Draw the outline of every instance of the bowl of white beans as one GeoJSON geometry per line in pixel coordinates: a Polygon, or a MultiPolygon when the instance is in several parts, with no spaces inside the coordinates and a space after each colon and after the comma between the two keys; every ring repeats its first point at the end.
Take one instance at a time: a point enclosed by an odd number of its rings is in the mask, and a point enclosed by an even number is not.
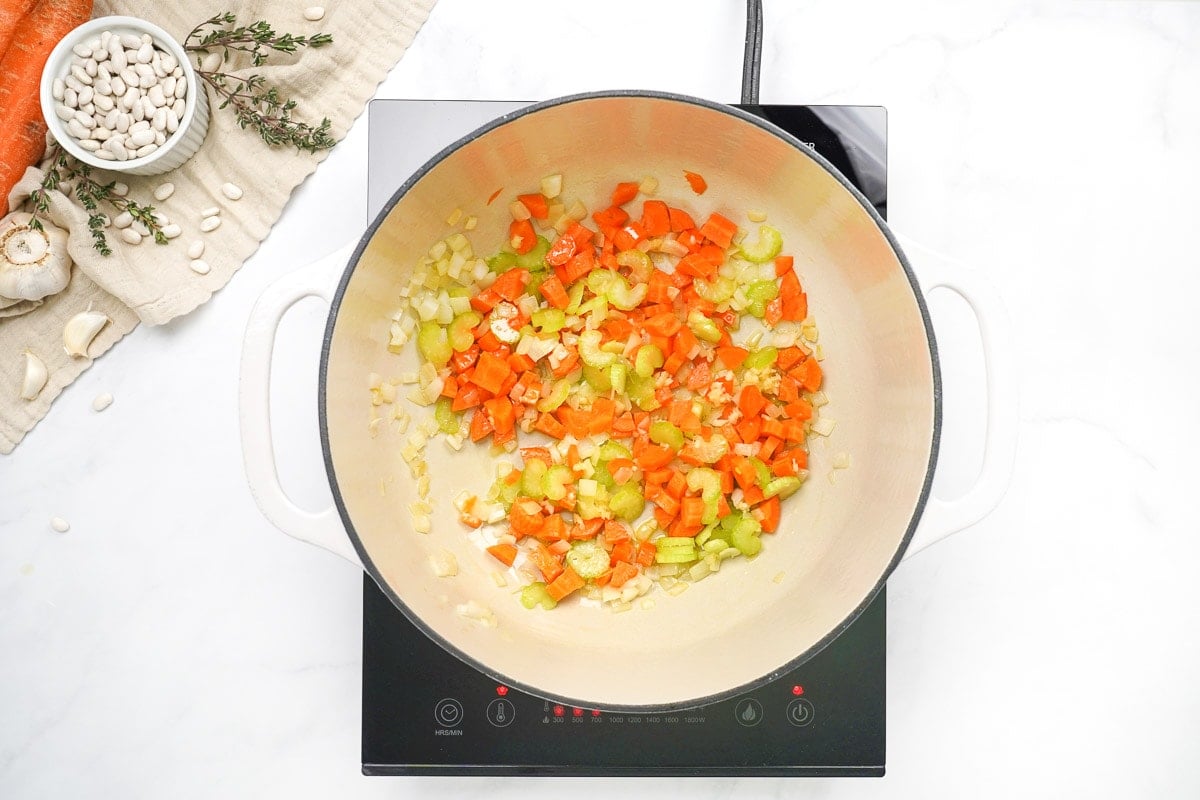
{"type": "Polygon", "coordinates": [[[178,42],[158,26],[128,15],[96,18],[74,29],[53,49],[44,67],[40,88],[41,108],[52,136],[73,158],[97,168],[132,175],[156,175],[180,167],[198,150],[207,132],[209,117],[208,99],[186,54],[178,42]]]}

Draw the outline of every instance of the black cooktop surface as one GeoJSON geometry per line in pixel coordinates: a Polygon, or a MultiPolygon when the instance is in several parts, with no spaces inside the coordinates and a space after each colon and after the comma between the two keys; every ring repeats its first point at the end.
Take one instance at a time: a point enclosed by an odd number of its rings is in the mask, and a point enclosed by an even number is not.
{"type": "MultiPolygon", "coordinates": [[[[586,775],[883,775],[885,759],[886,589],[881,590],[859,617],[821,652],[775,681],[734,698],[681,712],[644,714],[616,713],[560,705],[504,686],[443,650],[414,626],[364,574],[362,765],[364,774],[494,775],[507,774],[586,775]]],[[[471,101],[379,100],[369,104],[370,214],[374,216],[388,196],[430,155],[486,121],[524,104],[471,101]],[[396,141],[420,142],[405,158],[396,158],[396,141]]],[[[882,108],[767,106],[748,107],[822,153],[886,215],[886,178],[882,108]]]]}

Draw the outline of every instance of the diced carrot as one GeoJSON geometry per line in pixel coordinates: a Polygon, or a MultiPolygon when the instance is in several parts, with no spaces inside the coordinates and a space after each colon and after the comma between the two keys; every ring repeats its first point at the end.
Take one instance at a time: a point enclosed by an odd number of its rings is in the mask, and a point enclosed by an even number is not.
{"type": "Polygon", "coordinates": [[[553,413],[565,427],[567,432],[578,439],[588,436],[589,424],[592,417],[591,412],[577,410],[563,404],[553,413]]]}
{"type": "Polygon", "coordinates": [[[742,413],[746,417],[753,417],[758,415],[767,404],[767,400],[756,385],[751,384],[744,387],[739,398],[738,406],[742,413]]]}
{"type": "Polygon", "coordinates": [[[589,228],[576,221],[572,221],[566,231],[566,235],[570,236],[575,242],[578,248],[582,248],[592,241],[594,237],[594,232],[589,228]]]}
{"type": "Polygon", "coordinates": [[[699,253],[692,253],[682,258],[676,265],[675,272],[694,277],[708,278],[716,273],[717,269],[709,260],[699,253]]]}
{"type": "Polygon", "coordinates": [[[752,506],[759,504],[764,500],[764,495],[762,490],[757,484],[743,490],[743,499],[746,504],[752,506]]]}
{"type": "Polygon", "coordinates": [[[651,566],[654,562],[657,549],[649,540],[641,543],[638,547],[636,558],[637,563],[643,566],[651,566]]]}
{"type": "Polygon", "coordinates": [[[701,246],[699,255],[709,261],[715,267],[719,267],[723,265],[726,259],[726,253],[724,249],[711,244],[701,246]]]}
{"type": "Polygon", "coordinates": [[[740,366],[749,355],[749,351],[745,348],[734,346],[716,348],[716,357],[729,369],[734,370],[740,366]]]}
{"type": "Polygon", "coordinates": [[[501,562],[508,566],[512,566],[515,560],[518,550],[514,544],[508,543],[501,543],[486,548],[488,552],[501,562]]]}
{"type": "Polygon", "coordinates": [[[514,220],[510,225],[508,235],[509,243],[517,254],[526,254],[535,246],[537,238],[531,222],[527,220],[514,220]]]}
{"type": "Polygon", "coordinates": [[[533,551],[532,558],[534,564],[542,574],[544,580],[548,582],[555,580],[563,571],[563,557],[554,553],[544,543],[539,542],[533,551]]]}
{"type": "Polygon", "coordinates": [[[712,381],[711,369],[707,361],[698,358],[687,380],[686,387],[690,390],[696,392],[706,392],[711,385],[712,381]]]}
{"type": "Polygon", "coordinates": [[[722,519],[728,516],[732,511],[724,494],[723,494],[718,497],[717,506],[717,518],[722,519]]]}
{"type": "Polygon", "coordinates": [[[539,538],[546,540],[565,541],[568,537],[567,527],[564,518],[559,514],[552,514],[547,517],[540,534],[539,538]]]}
{"type": "Polygon", "coordinates": [[[482,291],[477,294],[470,299],[470,304],[474,309],[482,314],[488,314],[502,298],[489,288],[482,291]]]}
{"type": "Polygon", "coordinates": [[[684,176],[692,190],[697,194],[703,194],[707,189],[707,183],[702,175],[689,171],[684,170],[684,176]]]}
{"type": "Polygon", "coordinates": [[[784,435],[784,426],[783,422],[777,419],[768,418],[763,420],[761,431],[761,435],[770,436],[782,439],[784,435]]]}
{"type": "Polygon", "coordinates": [[[821,387],[823,375],[822,369],[818,361],[814,358],[809,358],[797,369],[802,372],[802,377],[798,378],[803,388],[809,392],[815,392],[821,387]]]}
{"type": "Polygon", "coordinates": [[[647,283],[648,290],[647,291],[646,301],[652,303],[670,303],[672,300],[671,290],[673,286],[669,276],[665,273],[659,270],[655,270],[647,283]]]}
{"type": "Polygon", "coordinates": [[[554,267],[555,273],[564,286],[568,286],[575,281],[589,273],[595,264],[595,254],[592,248],[586,247],[577,252],[565,265],[554,267]]]}
{"type": "Polygon", "coordinates": [[[793,256],[778,256],[774,261],[774,267],[776,276],[781,277],[786,274],[793,271],[794,260],[793,256]]]}
{"type": "Polygon", "coordinates": [[[664,236],[671,231],[670,214],[669,208],[665,202],[658,200],[645,200],[643,204],[643,212],[641,220],[642,226],[648,236],[664,236]]]}
{"type": "Polygon", "coordinates": [[[489,288],[500,297],[511,302],[516,302],[524,292],[531,277],[529,270],[515,268],[507,271],[500,275],[489,288]]]}
{"type": "Polygon", "coordinates": [[[601,228],[618,228],[626,223],[630,219],[628,214],[624,209],[614,205],[600,211],[593,213],[592,217],[601,228]]]}
{"type": "Polygon", "coordinates": [[[687,525],[683,524],[682,520],[677,520],[668,530],[668,534],[673,537],[694,537],[705,527],[699,523],[692,525],[687,525]]]}
{"type": "Polygon", "coordinates": [[[680,525],[688,526],[701,525],[705,508],[705,504],[704,500],[698,497],[685,497],[681,502],[681,508],[679,518],[680,525]]]}
{"type": "Polygon", "coordinates": [[[736,234],[738,229],[736,223],[721,215],[713,212],[699,230],[702,235],[710,241],[722,248],[727,249],[732,243],[733,238],[736,234]]]}
{"type": "Polygon", "coordinates": [[[636,182],[619,182],[612,193],[611,202],[613,206],[619,206],[623,205],[636,197],[639,191],[639,184],[636,182]]]}
{"type": "Polygon", "coordinates": [[[735,425],[735,429],[743,442],[750,443],[756,442],[761,431],[761,418],[756,416],[741,420],[735,425]]]}
{"type": "Polygon", "coordinates": [[[803,421],[811,419],[813,412],[812,405],[806,400],[802,398],[798,398],[784,407],[785,413],[790,420],[803,421]]]}
{"type": "Polygon", "coordinates": [[[588,422],[588,431],[590,435],[604,434],[610,431],[614,424],[616,404],[611,398],[601,397],[593,401],[590,420],[588,422]]]}
{"type": "Polygon", "coordinates": [[[696,228],[694,220],[689,214],[681,209],[673,207],[668,208],[670,231],[677,233],[687,230],[696,228]]]}
{"type": "Polygon", "coordinates": [[[614,588],[618,588],[622,586],[630,580],[638,575],[638,569],[626,561],[620,561],[613,567],[612,576],[609,583],[614,588]]]}
{"type": "Polygon", "coordinates": [[[737,456],[734,461],[733,470],[733,475],[739,487],[746,491],[751,487],[757,485],[757,474],[755,468],[748,458],[741,456],[737,456]]]}
{"type": "Polygon", "coordinates": [[[765,461],[771,459],[780,445],[782,441],[776,437],[768,436],[762,441],[758,454],[759,458],[765,461]]]}
{"type": "Polygon", "coordinates": [[[554,417],[547,413],[540,413],[533,428],[556,439],[562,439],[567,433],[565,426],[554,417]]]}
{"type": "Polygon", "coordinates": [[[773,327],[779,323],[783,318],[783,303],[782,298],[776,297],[765,304],[764,320],[768,326],[773,327]]]}
{"type": "Polygon", "coordinates": [[[787,371],[804,359],[806,354],[798,347],[793,346],[779,350],[776,365],[781,370],[787,371]]]}
{"type": "Polygon", "coordinates": [[[509,521],[512,532],[518,536],[537,536],[542,530],[546,522],[546,518],[539,503],[531,499],[518,499],[513,504],[509,514],[509,521]]]}
{"type": "Polygon", "coordinates": [[[504,383],[512,371],[507,361],[490,352],[484,351],[480,355],[471,379],[473,383],[494,395],[499,394],[504,383]]]}
{"type": "Polygon", "coordinates": [[[564,233],[557,238],[552,244],[545,257],[546,263],[552,266],[560,266],[566,264],[578,249],[578,245],[575,239],[568,234],[564,233]]]}
{"type": "Polygon", "coordinates": [[[662,313],[649,318],[643,323],[643,329],[653,335],[672,336],[680,330],[682,324],[678,317],[673,313],[662,313]]]}
{"type": "Polygon", "coordinates": [[[770,533],[775,532],[778,528],[781,515],[781,505],[778,495],[766,500],[757,506],[753,515],[760,521],[763,531],[770,533]]]}
{"type": "Polygon", "coordinates": [[[515,353],[507,357],[507,362],[514,373],[523,373],[535,369],[536,363],[528,355],[515,353]]]}
{"type": "Polygon", "coordinates": [[[635,463],[645,471],[660,469],[671,463],[674,457],[673,451],[665,445],[648,445],[635,455],[635,463]]]}
{"type": "Polygon", "coordinates": [[[566,356],[560,361],[559,366],[552,369],[552,376],[556,378],[563,378],[575,369],[579,361],[578,351],[573,348],[568,347],[566,356]]]}
{"type": "Polygon", "coordinates": [[[451,358],[450,364],[454,372],[461,373],[472,367],[476,362],[480,353],[480,347],[473,345],[465,351],[455,351],[451,358]]]}
{"type": "Polygon", "coordinates": [[[779,295],[782,305],[782,318],[791,321],[803,321],[808,315],[807,298],[802,289],[799,280],[794,271],[787,271],[780,278],[780,291],[779,295]]]}
{"type": "Polygon", "coordinates": [[[591,579],[591,585],[602,588],[610,583],[613,575],[613,570],[609,570],[591,579]]]}
{"type": "Polygon", "coordinates": [[[778,399],[786,405],[791,403],[799,398],[799,385],[794,379],[787,375],[780,376],[780,383],[777,393],[778,399]]]}
{"type": "Polygon", "coordinates": [[[458,380],[452,375],[445,378],[442,390],[440,396],[446,397],[452,399],[456,396],[458,388],[458,380]]]}
{"type": "Polygon", "coordinates": [[[630,531],[628,526],[624,523],[618,520],[606,520],[603,527],[604,541],[608,544],[616,544],[630,539],[630,531]]]}
{"type": "Polygon", "coordinates": [[[469,435],[472,441],[477,442],[484,438],[493,431],[493,427],[488,415],[482,408],[473,413],[469,428],[469,435]]]}
{"type": "Polygon", "coordinates": [[[666,492],[677,500],[681,499],[686,491],[687,485],[686,476],[681,472],[675,471],[665,488],[666,492]]]}
{"type": "Polygon", "coordinates": [[[490,418],[495,434],[503,435],[513,432],[515,424],[515,412],[513,404],[507,397],[496,397],[484,402],[484,407],[490,418]]]}
{"type": "Polygon", "coordinates": [[[690,253],[698,253],[704,242],[704,236],[695,228],[690,228],[680,232],[677,236],[677,241],[685,247],[690,253]]]}
{"type": "Polygon", "coordinates": [[[548,218],[548,201],[546,197],[539,193],[518,195],[518,199],[526,208],[534,219],[544,220],[548,218]]]}
{"type": "Polygon", "coordinates": [[[481,404],[485,398],[481,390],[473,384],[469,383],[463,383],[456,395],[451,406],[452,410],[456,412],[463,411],[472,408],[481,404]]]}
{"type": "Polygon", "coordinates": [[[601,329],[609,339],[616,340],[627,340],[634,330],[633,325],[625,319],[610,315],[601,327],[601,329]]]}
{"type": "Polygon", "coordinates": [[[585,582],[568,564],[563,570],[562,574],[553,581],[547,584],[546,589],[547,594],[555,601],[560,601],[565,597],[583,587],[585,582]]]}
{"type": "Polygon", "coordinates": [[[638,243],[642,240],[646,238],[644,230],[639,223],[631,221],[630,222],[616,230],[613,236],[613,242],[618,251],[623,251],[635,249],[638,243]]]}

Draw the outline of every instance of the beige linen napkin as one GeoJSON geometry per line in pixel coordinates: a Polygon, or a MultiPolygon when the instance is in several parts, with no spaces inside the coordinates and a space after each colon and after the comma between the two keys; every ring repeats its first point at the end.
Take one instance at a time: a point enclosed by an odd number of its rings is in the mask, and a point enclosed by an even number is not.
{"type": "MultiPolygon", "coordinates": [[[[217,109],[214,102],[208,134],[198,153],[180,168],[159,177],[115,176],[130,187],[130,196],[154,206],[183,228],[182,235],[164,247],[147,240],[136,246],[125,245],[109,228],[110,256],[102,257],[93,248],[84,210],[60,194],[52,193],[50,219],[70,232],[69,252],[76,263],[67,289],[17,316],[20,306],[0,310],[0,453],[9,453],[47,412],[60,391],[141,321],[156,326],[193,310],[226,284],[269,232],[294,189],[312,172],[327,153],[309,154],[286,146],[268,147],[253,130],[241,130],[229,109],[217,109]],[[90,307],[113,319],[90,345],[90,358],[72,358],[63,350],[62,329],[67,320],[90,307]],[[43,359],[50,371],[49,382],[34,402],[19,399],[26,349],[43,359]],[[198,275],[188,267],[187,245],[199,237],[206,242],[204,260],[212,267],[208,275],[198,275]],[[200,233],[200,209],[220,206],[222,223],[214,232],[200,233]],[[163,203],[153,200],[153,189],[167,180],[175,185],[175,193],[163,203]],[[219,190],[228,181],[245,190],[242,199],[231,202],[219,190]]],[[[185,3],[165,3],[160,0],[96,0],[94,16],[127,15],[150,20],[181,41],[197,24],[222,11],[235,12],[241,25],[265,19],[279,32],[332,34],[333,44],[288,55],[273,53],[265,66],[244,70],[262,73],[284,96],[297,100],[296,118],[316,123],[324,115],[332,120],[332,136],[340,141],[390,68],[399,60],[434,6],[435,0],[327,0],[325,17],[317,23],[304,20],[303,9],[311,3],[294,0],[195,0],[185,3]]],[[[41,182],[41,171],[31,168],[13,191],[12,200],[24,197],[41,182]]]]}

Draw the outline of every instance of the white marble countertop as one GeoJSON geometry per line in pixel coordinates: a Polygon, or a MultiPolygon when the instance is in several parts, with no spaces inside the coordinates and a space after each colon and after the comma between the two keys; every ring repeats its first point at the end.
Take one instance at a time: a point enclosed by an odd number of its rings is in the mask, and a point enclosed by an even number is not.
{"type": "MultiPolygon", "coordinates": [[[[1193,232],[1200,217],[1200,4],[1184,2],[795,3],[767,0],[762,102],[878,104],[889,109],[890,222],[898,230],[986,273],[1009,305],[1021,375],[1019,450],[1011,490],[989,518],[904,564],[889,583],[887,777],[876,780],[701,780],[686,784],[695,796],[934,797],[1200,797],[1200,602],[1196,508],[1200,342],[1195,313],[1200,280],[1193,232]]],[[[364,797],[469,795],[529,798],[618,791],[650,797],[675,791],[666,780],[556,780],[368,779],[359,774],[360,575],[337,558],[284,537],[260,516],[245,485],[236,424],[237,369],[243,329],[251,305],[268,283],[365,228],[366,116],[294,198],[262,249],[208,306],[161,329],[140,328],[67,390],[46,420],[0,466],[0,797],[364,797]],[[89,407],[102,390],[117,399],[102,415],[89,407]],[[49,530],[53,514],[71,521],[69,534],[49,530]]],[[[734,102],[739,94],[743,5],[735,1],[481,3],[441,0],[410,51],[380,88],[379,97],[536,99],[600,88],[651,88],[734,102]]],[[[316,356],[316,302],[295,313],[295,364],[316,356]]],[[[316,370],[291,370],[283,397],[312,408],[316,370]]],[[[293,491],[321,498],[320,472],[296,466],[282,476],[293,491]]],[[[320,452],[311,437],[291,437],[285,461],[301,465],[320,452]]],[[[944,446],[970,446],[971,419],[944,446]]],[[[938,475],[942,491],[965,485],[970,476],[938,475]]]]}

